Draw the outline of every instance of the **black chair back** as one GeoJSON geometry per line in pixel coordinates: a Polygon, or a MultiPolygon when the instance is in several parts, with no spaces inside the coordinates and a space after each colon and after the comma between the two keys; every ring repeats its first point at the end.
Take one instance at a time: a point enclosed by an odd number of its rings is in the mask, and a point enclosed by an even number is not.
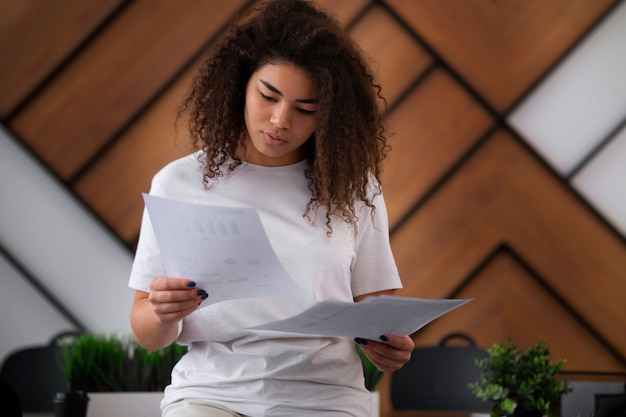
{"type": "Polygon", "coordinates": [[[397,410],[429,410],[479,412],[489,413],[493,405],[476,397],[469,387],[469,383],[476,382],[480,376],[482,371],[475,363],[476,359],[488,356],[486,350],[478,347],[470,336],[462,333],[452,333],[443,338],[438,345],[430,347],[418,347],[413,351],[411,360],[400,369],[391,374],[391,400],[393,408],[397,410]],[[462,339],[466,345],[462,346],[448,346],[447,343],[454,339],[462,339]]]}
{"type": "Polygon", "coordinates": [[[22,417],[21,407],[19,398],[16,392],[13,388],[9,383],[5,381],[0,379],[0,416],[5,417],[22,417]]]}
{"type": "Polygon", "coordinates": [[[62,352],[54,341],[48,345],[25,348],[9,355],[5,360],[0,371],[0,378],[8,383],[14,390],[18,396],[22,412],[28,413],[53,412],[53,398],[57,392],[64,392],[68,390],[68,383],[59,366],[59,356],[62,352]]]}

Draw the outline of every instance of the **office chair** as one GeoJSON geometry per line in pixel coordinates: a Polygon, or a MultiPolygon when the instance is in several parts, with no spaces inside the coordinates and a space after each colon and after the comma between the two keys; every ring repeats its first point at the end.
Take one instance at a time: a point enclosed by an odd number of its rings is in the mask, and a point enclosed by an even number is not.
{"type": "Polygon", "coordinates": [[[7,417],[22,417],[21,407],[19,398],[16,392],[10,384],[4,380],[0,379],[0,416],[7,417]]]}
{"type": "Polygon", "coordinates": [[[409,361],[400,369],[391,374],[391,397],[392,407],[397,410],[420,410],[459,411],[483,413],[489,413],[492,407],[491,403],[485,402],[475,396],[469,387],[469,383],[476,382],[483,371],[475,363],[476,358],[487,357],[486,350],[479,348],[471,337],[462,333],[451,333],[443,338],[436,346],[415,348],[409,361]],[[468,346],[445,346],[451,339],[463,339],[468,346]]]}
{"type": "Polygon", "coordinates": [[[619,393],[615,394],[595,394],[594,397],[595,401],[594,412],[594,417],[626,417],[626,393],[619,393]]]}
{"type": "Polygon", "coordinates": [[[57,392],[64,392],[69,388],[68,383],[59,366],[59,359],[60,349],[57,345],[55,337],[48,345],[25,348],[14,352],[6,358],[0,369],[0,379],[5,381],[13,388],[19,399],[22,412],[26,413],[33,412],[53,412],[53,399],[57,392]]]}

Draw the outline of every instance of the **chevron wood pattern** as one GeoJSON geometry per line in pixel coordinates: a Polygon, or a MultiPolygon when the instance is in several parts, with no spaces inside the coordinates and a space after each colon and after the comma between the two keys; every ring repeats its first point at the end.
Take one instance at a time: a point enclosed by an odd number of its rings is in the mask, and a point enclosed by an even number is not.
{"type": "Polygon", "coordinates": [[[71,179],[129,120],[136,113],[187,64],[200,47],[225,24],[228,18],[243,3],[234,1],[224,3],[218,0],[197,2],[186,1],[192,10],[181,3],[168,1],[158,2],[144,0],[133,2],[98,36],[86,50],[77,57],[34,98],[14,119],[11,126],[20,137],[65,180],[71,179]],[[156,36],[165,28],[169,28],[163,36],[156,36]]]}
{"type": "Polygon", "coordinates": [[[498,111],[504,112],[555,62],[550,58],[562,54],[574,40],[582,34],[614,1],[604,0],[591,3],[584,0],[555,0],[547,2],[516,0],[512,1],[477,1],[459,2],[454,0],[409,2],[404,0],[389,0],[389,4],[403,16],[416,32],[452,66],[498,111]]]}
{"type": "MultiPolygon", "coordinates": [[[[528,151],[505,132],[497,131],[445,182],[393,237],[393,246],[405,284],[404,294],[421,294],[426,297],[445,297],[455,295],[473,271],[485,262],[496,248],[506,244],[536,273],[557,299],[561,299],[597,332],[595,336],[606,344],[608,352],[624,365],[626,357],[626,333],[616,331],[626,319],[626,310],[619,305],[619,300],[626,291],[624,276],[626,261],[622,240],[606,228],[575,195],[556,180],[551,172],[533,158],[528,151]],[[594,293],[594,301],[588,297],[594,293]]],[[[544,321],[549,321],[549,311],[544,304],[530,300],[523,304],[547,315],[544,321]]],[[[496,295],[503,299],[520,294],[507,291],[496,295]]],[[[515,333],[513,322],[510,332],[515,333]]]]}
{"type": "Polygon", "coordinates": [[[4,0],[0,6],[0,89],[3,93],[0,97],[0,115],[4,118],[14,111],[46,78],[50,77],[66,58],[72,54],[90,34],[114,12],[122,0],[98,1],[70,0],[59,2],[27,2],[20,0],[4,0]]]}
{"type": "MultiPolygon", "coordinates": [[[[334,13],[371,59],[388,103],[387,124],[392,151],[384,166],[383,183],[392,233],[392,245],[404,283],[403,296],[475,298],[472,302],[414,334],[417,345],[430,345],[452,330],[468,332],[484,347],[508,337],[523,347],[542,339],[549,341],[554,357],[566,357],[569,370],[626,372],[626,240],[506,125],[507,114],[620,0],[521,0],[499,1],[477,0],[316,0],[334,13]]],[[[133,251],[143,207],[141,197],[155,172],[166,163],[189,152],[183,121],[175,131],[175,112],[204,51],[233,14],[257,2],[253,1],[188,0],[172,1],[134,0],[31,2],[7,0],[0,4],[0,114],[3,124],[133,251]]],[[[382,415],[409,415],[391,411],[386,379],[381,386],[382,415]]]]}

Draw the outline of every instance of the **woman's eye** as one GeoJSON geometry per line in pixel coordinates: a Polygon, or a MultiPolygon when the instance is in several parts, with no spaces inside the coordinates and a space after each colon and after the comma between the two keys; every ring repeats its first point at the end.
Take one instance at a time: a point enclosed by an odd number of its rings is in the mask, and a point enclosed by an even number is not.
{"type": "Polygon", "coordinates": [[[261,97],[265,100],[268,101],[272,101],[272,102],[276,101],[273,97],[266,95],[262,93],[260,93],[261,97]]]}
{"type": "Polygon", "coordinates": [[[303,114],[308,115],[316,113],[314,112],[316,111],[309,110],[298,108],[297,111],[303,114]]]}

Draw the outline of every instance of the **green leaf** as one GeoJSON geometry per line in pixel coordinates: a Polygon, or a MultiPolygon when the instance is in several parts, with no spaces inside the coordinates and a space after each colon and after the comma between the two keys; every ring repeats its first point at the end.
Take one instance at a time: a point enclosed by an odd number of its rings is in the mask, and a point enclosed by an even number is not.
{"type": "Polygon", "coordinates": [[[482,373],[478,380],[473,383],[469,384],[471,391],[480,399],[493,402],[492,416],[510,416],[517,406],[530,411],[538,411],[551,417],[556,415],[555,409],[562,395],[572,391],[566,381],[556,379],[565,362],[562,358],[554,362],[550,362],[550,351],[545,342],[541,341],[530,347],[524,352],[520,351],[508,338],[505,342],[492,345],[487,351],[489,356],[475,360],[476,364],[481,368],[482,373]]]}
{"type": "Polygon", "coordinates": [[[161,391],[170,383],[171,371],[178,360],[187,352],[187,348],[175,343],[163,349],[151,352],[140,346],[131,336],[87,334],[83,334],[75,337],[62,346],[63,358],[59,365],[63,373],[69,382],[71,390],[83,390],[89,392],[146,391],[161,391]]]}

